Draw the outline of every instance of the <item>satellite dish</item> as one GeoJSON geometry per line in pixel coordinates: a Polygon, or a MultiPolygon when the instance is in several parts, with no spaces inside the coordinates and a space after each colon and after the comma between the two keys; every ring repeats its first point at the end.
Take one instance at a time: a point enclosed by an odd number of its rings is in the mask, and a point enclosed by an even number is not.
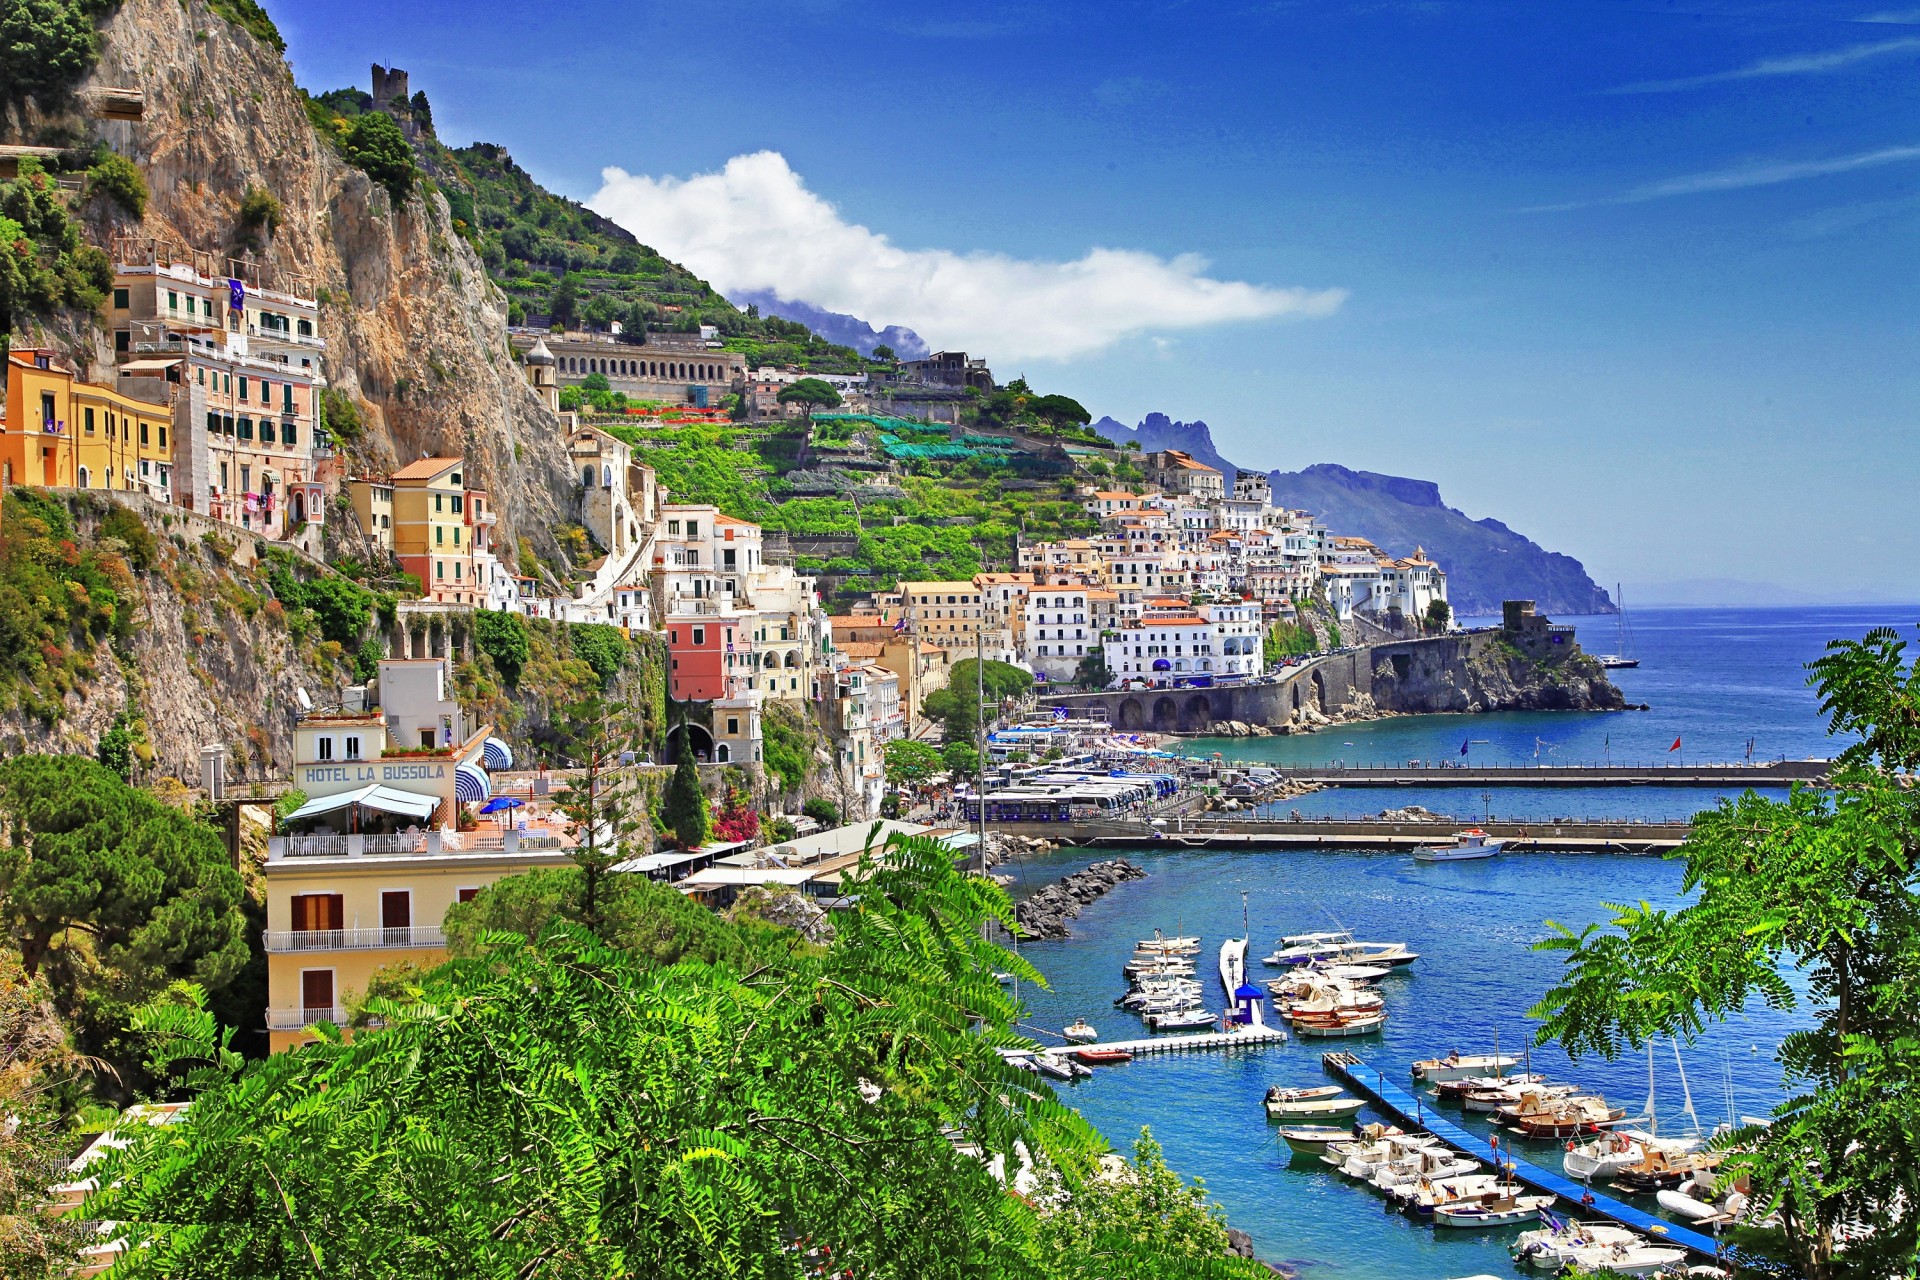
{"type": "Polygon", "coordinates": [[[311,712],[314,706],[311,699],[304,687],[296,686],[294,694],[296,700],[303,712],[311,712]]]}

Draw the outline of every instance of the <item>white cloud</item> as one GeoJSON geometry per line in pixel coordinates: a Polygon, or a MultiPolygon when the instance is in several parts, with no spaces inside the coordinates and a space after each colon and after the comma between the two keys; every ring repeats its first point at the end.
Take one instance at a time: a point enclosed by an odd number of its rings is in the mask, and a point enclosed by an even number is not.
{"type": "MultiPolygon", "coordinates": [[[[1620,86],[1608,91],[1615,94],[1645,94],[1683,91],[1723,83],[1796,75],[1814,75],[1839,70],[1863,61],[1896,53],[1910,53],[1920,49],[1920,38],[1900,38],[1823,52],[1762,59],[1745,67],[1688,77],[1642,82],[1620,86]]],[[[1880,15],[1866,20],[1889,21],[1893,15],[1880,15]]]]}
{"type": "Polygon", "coordinates": [[[1920,146],[1900,146],[1824,160],[1749,165],[1676,177],[1642,185],[1613,197],[1532,207],[1523,212],[1557,212],[1596,206],[1631,204],[1678,196],[1723,192],[1765,186],[1844,173],[1920,158],[1920,146]]]}
{"type": "Polygon", "coordinates": [[[1067,359],[1098,351],[1139,333],[1287,316],[1323,316],[1337,309],[1347,294],[1339,289],[1276,288],[1207,277],[1205,260],[1190,254],[1167,259],[1139,251],[1097,248],[1070,262],[1017,259],[1000,253],[902,249],[871,229],[846,221],[830,203],[810,191],[778,152],[735,156],[721,171],[688,178],[654,178],[609,167],[589,206],[712,282],[721,291],[764,289],[881,324],[909,325],[937,346],[980,352],[996,360],[1067,359]]]}

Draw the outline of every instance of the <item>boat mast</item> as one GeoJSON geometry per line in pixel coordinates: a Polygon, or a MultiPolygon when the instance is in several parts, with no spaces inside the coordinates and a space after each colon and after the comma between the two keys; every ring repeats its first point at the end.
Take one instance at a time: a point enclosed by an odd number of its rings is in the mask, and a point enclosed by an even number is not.
{"type": "Polygon", "coordinates": [[[1683,1089],[1684,1107],[1685,1112],[1692,1120],[1694,1134],[1699,1134],[1701,1127],[1699,1118],[1695,1110],[1680,1051],[1677,1036],[1672,1038],[1673,1047],[1683,1089]]]}

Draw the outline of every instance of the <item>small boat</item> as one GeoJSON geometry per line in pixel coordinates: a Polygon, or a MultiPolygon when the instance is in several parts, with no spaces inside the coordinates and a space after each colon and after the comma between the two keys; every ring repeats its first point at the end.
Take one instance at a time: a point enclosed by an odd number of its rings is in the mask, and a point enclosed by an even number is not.
{"type": "Polygon", "coordinates": [[[1269,1090],[1263,1102],[1269,1119],[1277,1121],[1294,1118],[1315,1118],[1332,1119],[1355,1115],[1365,1104],[1363,1099],[1344,1096],[1338,1087],[1286,1090],[1275,1088],[1269,1090]]]}
{"type": "Polygon", "coordinates": [[[1284,1125],[1277,1132],[1295,1154],[1323,1156],[1332,1143],[1349,1140],[1353,1137],[1351,1131],[1336,1126],[1318,1125],[1284,1125]]]}
{"type": "Polygon", "coordinates": [[[1544,1082],[1545,1077],[1539,1073],[1529,1074],[1522,1073],[1508,1076],[1466,1076],[1437,1083],[1432,1094],[1441,1101],[1460,1105],[1471,1094],[1516,1086],[1536,1085],[1544,1082]]]}
{"type": "Polygon", "coordinates": [[[1481,1054],[1461,1055],[1456,1051],[1443,1058],[1416,1061],[1411,1068],[1414,1080],[1427,1083],[1439,1083],[1474,1075],[1500,1074],[1521,1062],[1518,1057],[1495,1054],[1481,1054]]]}
{"type": "Polygon", "coordinates": [[[1125,1049],[1111,1048],[1079,1048],[1071,1051],[1073,1058],[1088,1066],[1099,1066],[1118,1065],[1130,1062],[1133,1055],[1125,1049]]]}
{"type": "Polygon", "coordinates": [[[1637,1239],[1631,1243],[1597,1244],[1571,1250],[1565,1261],[1584,1271],[1609,1272],[1629,1276],[1646,1276],[1683,1262],[1687,1255],[1686,1250],[1676,1247],[1657,1245],[1637,1239]]]}
{"type": "Polygon", "coordinates": [[[1416,1152],[1428,1149],[1445,1150],[1438,1145],[1438,1140],[1424,1134],[1401,1134],[1373,1140],[1331,1144],[1324,1160],[1346,1175],[1363,1181],[1370,1180],[1381,1167],[1395,1161],[1404,1161],[1416,1152]]]}
{"type": "Polygon", "coordinates": [[[1556,1273],[1564,1268],[1576,1251],[1596,1247],[1609,1247],[1617,1244],[1630,1245],[1638,1243],[1643,1239],[1633,1231],[1607,1223],[1570,1220],[1552,1221],[1546,1227],[1521,1233],[1510,1247],[1510,1255],[1521,1265],[1556,1273]]]}
{"type": "Polygon", "coordinates": [[[1056,1079],[1069,1080],[1075,1078],[1076,1072],[1067,1061],[1045,1052],[1033,1054],[1030,1060],[1034,1068],[1042,1074],[1056,1079]]]}
{"type": "Polygon", "coordinates": [[[1505,844],[1504,840],[1490,837],[1480,828],[1472,828],[1458,834],[1453,844],[1436,846],[1422,846],[1414,849],[1413,856],[1416,861],[1435,862],[1488,859],[1498,855],[1505,844]]]}
{"type": "Polygon", "coordinates": [[[1180,1030],[1213,1025],[1217,1018],[1211,1012],[1199,1007],[1188,1008],[1148,1014],[1145,1019],[1148,1026],[1155,1031],[1180,1030]]]}
{"type": "Polygon", "coordinates": [[[1553,1085],[1541,1083],[1477,1090],[1466,1095],[1462,1102],[1463,1108],[1471,1112],[1494,1113],[1510,1110],[1516,1115],[1532,1110],[1542,1110],[1553,1102],[1582,1094],[1585,1087],[1577,1085],[1553,1085]]]}
{"type": "Polygon", "coordinates": [[[1401,1185],[1416,1185],[1421,1181],[1438,1181],[1477,1173],[1482,1168],[1478,1161],[1456,1154],[1442,1146],[1431,1146],[1382,1162],[1368,1180],[1377,1188],[1388,1192],[1401,1185]]]}
{"type": "Polygon", "coordinates": [[[1616,1130],[1579,1145],[1570,1143],[1563,1159],[1563,1172],[1570,1178],[1585,1181],[1610,1178],[1621,1171],[1641,1163],[1653,1151],[1663,1152],[1669,1159],[1692,1152],[1701,1145],[1698,1138],[1661,1139],[1645,1132],[1616,1130]]]}
{"type": "Polygon", "coordinates": [[[1393,1187],[1389,1193],[1404,1210],[1418,1216],[1431,1216],[1435,1208],[1443,1204],[1460,1203],[1489,1198],[1510,1197],[1528,1193],[1521,1184],[1505,1181],[1504,1173],[1474,1173],[1440,1180],[1423,1179],[1393,1187]]]}
{"type": "Polygon", "coordinates": [[[1716,1153],[1670,1155],[1664,1150],[1655,1148],[1646,1151],[1641,1161],[1618,1170],[1613,1174],[1612,1185],[1629,1193],[1644,1194],[1665,1190],[1676,1190],[1703,1171],[1717,1167],[1721,1159],[1716,1153]]]}
{"type": "Polygon", "coordinates": [[[1334,960],[1355,944],[1352,932],[1341,930],[1283,936],[1274,952],[1263,960],[1267,965],[1284,967],[1320,960],[1334,960]]]}
{"type": "Polygon", "coordinates": [[[1505,1226],[1538,1220],[1540,1210],[1550,1207],[1556,1197],[1549,1195],[1522,1195],[1472,1203],[1458,1203],[1436,1206],[1433,1214],[1436,1226],[1459,1228],[1479,1228],[1505,1226]]]}
{"type": "Polygon", "coordinates": [[[1142,953],[1157,953],[1169,955],[1193,955],[1199,952],[1202,940],[1196,936],[1167,936],[1157,929],[1153,938],[1140,940],[1136,944],[1136,951],[1142,953]]]}
{"type": "Polygon", "coordinates": [[[1079,1019],[1062,1030],[1062,1036],[1068,1041],[1078,1043],[1089,1043],[1098,1040],[1098,1032],[1083,1019],[1079,1019]]]}
{"type": "Polygon", "coordinates": [[[1617,635],[1615,652],[1597,656],[1600,664],[1605,670],[1634,669],[1640,665],[1639,658],[1632,655],[1629,640],[1629,628],[1621,588],[1617,582],[1615,599],[1617,610],[1616,621],[1617,635]]]}
{"type": "Polygon", "coordinates": [[[1297,1016],[1292,1019],[1295,1033],[1306,1037],[1329,1038],[1360,1036],[1378,1032],[1385,1026],[1386,1014],[1382,1011],[1349,1015],[1337,1015],[1330,1017],[1318,1014],[1297,1016]]]}
{"type": "Polygon", "coordinates": [[[1496,1114],[1511,1120],[1510,1128],[1528,1138],[1567,1138],[1596,1132],[1626,1117],[1624,1108],[1611,1108],[1598,1096],[1582,1096],[1559,1100],[1549,1104],[1546,1110],[1525,1112],[1509,1117],[1505,1110],[1496,1114]]]}

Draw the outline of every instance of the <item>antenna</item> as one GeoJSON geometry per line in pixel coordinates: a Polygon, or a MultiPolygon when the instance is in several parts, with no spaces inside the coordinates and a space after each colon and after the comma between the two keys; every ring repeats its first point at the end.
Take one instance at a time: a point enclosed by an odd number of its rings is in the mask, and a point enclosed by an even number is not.
{"type": "Polygon", "coordinates": [[[303,686],[296,686],[294,693],[295,699],[303,713],[313,711],[313,704],[309,695],[303,686]]]}

